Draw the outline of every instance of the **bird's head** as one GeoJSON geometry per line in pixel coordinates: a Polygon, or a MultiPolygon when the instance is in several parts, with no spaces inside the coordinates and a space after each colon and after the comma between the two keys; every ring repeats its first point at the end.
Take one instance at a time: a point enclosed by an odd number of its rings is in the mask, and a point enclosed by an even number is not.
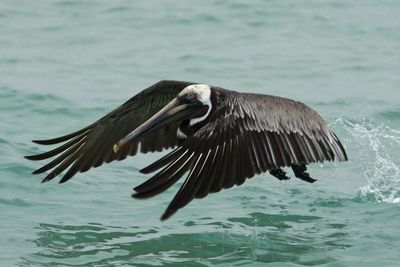
{"type": "Polygon", "coordinates": [[[148,134],[171,123],[189,120],[189,125],[193,125],[207,118],[212,107],[211,100],[211,86],[204,84],[194,84],[186,87],[172,100],[168,104],[129,134],[116,143],[113,148],[114,152],[118,152],[122,147],[131,142],[136,141],[148,134]]]}
{"type": "Polygon", "coordinates": [[[186,87],[179,93],[177,97],[181,103],[186,103],[191,104],[189,103],[197,102],[199,106],[206,107],[208,108],[204,114],[198,114],[189,118],[189,125],[193,125],[207,118],[212,107],[211,100],[211,87],[206,84],[195,84],[186,87]]]}

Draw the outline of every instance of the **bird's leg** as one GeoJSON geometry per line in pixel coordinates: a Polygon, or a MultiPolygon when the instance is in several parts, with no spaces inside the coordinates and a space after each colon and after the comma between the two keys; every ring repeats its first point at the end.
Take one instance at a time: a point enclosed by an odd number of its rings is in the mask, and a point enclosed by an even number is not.
{"type": "Polygon", "coordinates": [[[303,165],[292,165],[292,169],[296,177],[302,180],[306,181],[310,183],[313,183],[317,180],[311,177],[307,171],[306,173],[307,168],[305,164],[301,164],[303,165]]]}
{"type": "Polygon", "coordinates": [[[273,170],[270,170],[269,173],[275,177],[280,180],[286,180],[290,179],[282,169],[277,169],[273,170]]]}

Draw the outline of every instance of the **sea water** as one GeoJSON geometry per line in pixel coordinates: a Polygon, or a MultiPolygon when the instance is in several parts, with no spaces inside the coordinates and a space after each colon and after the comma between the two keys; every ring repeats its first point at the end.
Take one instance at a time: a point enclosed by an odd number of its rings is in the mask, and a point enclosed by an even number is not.
{"type": "Polygon", "coordinates": [[[364,1],[280,1],[276,0],[234,1],[223,0],[205,1],[71,1],[0,1],[0,266],[399,266],[400,252],[400,1],[364,1]],[[153,198],[139,201],[131,198],[132,189],[150,177],[137,172],[166,153],[139,155],[79,174],[67,183],[59,185],[57,179],[45,184],[39,183],[43,177],[30,174],[43,163],[25,160],[22,156],[42,152],[47,148],[31,143],[32,139],[52,138],[77,130],[93,122],[143,89],[162,79],[173,79],[206,83],[240,91],[278,95],[302,101],[319,112],[342,141],[348,153],[349,161],[344,163],[311,164],[308,170],[318,181],[311,185],[293,177],[290,181],[280,181],[267,174],[255,176],[242,185],[193,201],[167,221],[160,222],[159,218],[179,188],[179,182],[166,192],[153,198]]]}

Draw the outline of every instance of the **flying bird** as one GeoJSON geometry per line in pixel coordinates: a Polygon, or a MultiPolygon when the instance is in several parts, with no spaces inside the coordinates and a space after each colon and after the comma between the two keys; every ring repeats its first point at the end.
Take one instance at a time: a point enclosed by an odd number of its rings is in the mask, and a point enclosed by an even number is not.
{"type": "Polygon", "coordinates": [[[139,171],[145,175],[158,171],[153,177],[136,187],[133,197],[139,199],[150,198],[165,191],[180,179],[184,174],[189,172],[180,188],[162,216],[161,221],[168,218],[195,198],[201,198],[224,189],[243,184],[246,179],[267,171],[280,180],[290,179],[282,167],[290,167],[296,177],[311,183],[317,181],[307,173],[307,164],[315,162],[336,161],[347,161],[346,152],[338,138],[317,112],[300,102],[276,96],[236,92],[211,85],[180,81],[169,81],[165,80],[152,85],[92,124],[82,129],[60,137],[44,140],[33,140],[34,143],[45,145],[59,144],[59,146],[42,154],[26,156],[30,160],[54,159],[32,173],[37,174],[49,171],[43,182],[50,181],[68,168],[59,182],[65,183],[76,174],[115,160],[122,160],[129,156],[136,155],[139,150],[143,153],[158,151],[169,148],[174,148],[171,152],[139,171]]]}

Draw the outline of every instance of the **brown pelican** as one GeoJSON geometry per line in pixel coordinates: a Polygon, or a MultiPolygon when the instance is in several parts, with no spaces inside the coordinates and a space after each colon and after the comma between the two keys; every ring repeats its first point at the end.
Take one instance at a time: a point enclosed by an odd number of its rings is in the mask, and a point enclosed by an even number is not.
{"type": "Polygon", "coordinates": [[[141,92],[94,123],[78,131],[56,138],[45,140],[33,140],[36,144],[47,145],[65,143],[47,152],[25,157],[31,160],[42,160],[54,157],[56,158],[32,173],[37,174],[51,170],[42,182],[49,181],[68,168],[59,183],[64,183],[76,174],[115,160],[123,160],[129,155],[133,156],[139,151],[145,153],[176,147],[171,152],[140,171],[145,174],[160,171],[150,179],[134,188],[135,192],[132,196],[139,199],[152,197],[168,189],[187,172],[190,172],[161,218],[163,220],[168,218],[195,198],[202,198],[209,194],[244,183],[246,179],[267,171],[280,180],[290,179],[281,167],[290,167],[296,177],[311,183],[317,181],[306,172],[308,163],[338,160],[347,161],[346,153],[338,138],[315,111],[302,103],[281,97],[257,94],[241,93],[213,86],[180,81],[160,81],[141,92]]]}

